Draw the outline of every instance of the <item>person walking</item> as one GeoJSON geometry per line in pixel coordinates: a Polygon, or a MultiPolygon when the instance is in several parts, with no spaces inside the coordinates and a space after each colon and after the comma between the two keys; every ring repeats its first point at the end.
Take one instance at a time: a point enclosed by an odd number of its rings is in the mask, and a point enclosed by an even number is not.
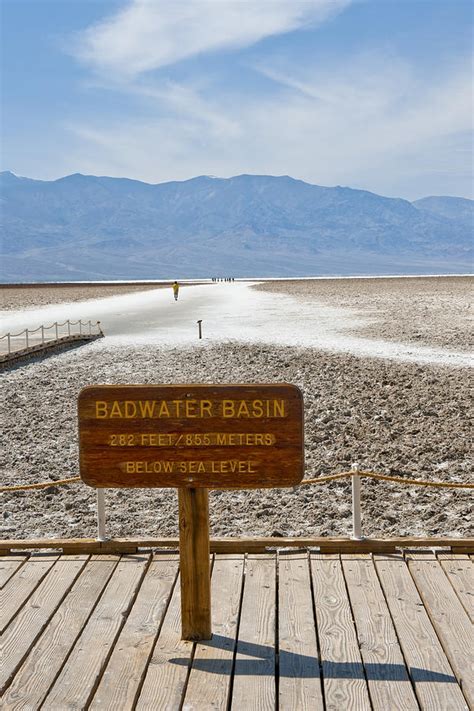
{"type": "Polygon", "coordinates": [[[172,286],[174,295],[175,302],[176,301],[178,300],[179,290],[179,283],[176,281],[175,280],[172,286]]]}

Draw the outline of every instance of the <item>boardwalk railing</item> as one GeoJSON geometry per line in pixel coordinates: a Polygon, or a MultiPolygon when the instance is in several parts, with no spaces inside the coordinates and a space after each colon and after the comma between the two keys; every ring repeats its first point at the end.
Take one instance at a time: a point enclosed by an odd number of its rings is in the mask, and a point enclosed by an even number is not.
{"type": "Polygon", "coordinates": [[[100,324],[100,320],[94,323],[90,320],[86,321],[73,321],[69,320],[60,323],[56,322],[48,326],[42,325],[35,329],[24,329],[17,333],[8,333],[0,337],[0,349],[3,354],[10,355],[21,350],[25,350],[33,346],[46,345],[61,340],[65,338],[85,336],[102,335],[102,330],[100,324]]]}

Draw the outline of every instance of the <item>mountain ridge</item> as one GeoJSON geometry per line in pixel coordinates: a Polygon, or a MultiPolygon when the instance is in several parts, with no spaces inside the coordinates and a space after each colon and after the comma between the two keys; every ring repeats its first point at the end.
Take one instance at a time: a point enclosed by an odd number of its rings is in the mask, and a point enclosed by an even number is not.
{"type": "Polygon", "coordinates": [[[359,273],[439,273],[449,271],[461,273],[471,270],[473,202],[465,198],[430,196],[412,202],[399,198],[388,198],[372,192],[341,186],[329,187],[314,185],[288,176],[242,175],[225,178],[198,176],[185,180],[152,184],[127,178],[74,174],[51,181],[39,181],[4,171],[0,176],[2,193],[3,255],[2,281],[108,278],[165,278],[176,273],[189,278],[231,273],[237,276],[298,276],[359,273]]]}

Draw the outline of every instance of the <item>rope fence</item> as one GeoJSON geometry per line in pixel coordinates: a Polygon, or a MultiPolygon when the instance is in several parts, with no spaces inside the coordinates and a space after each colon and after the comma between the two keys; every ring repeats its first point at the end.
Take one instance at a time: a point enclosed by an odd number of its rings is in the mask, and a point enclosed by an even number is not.
{"type": "Polygon", "coordinates": [[[27,328],[17,333],[8,333],[0,336],[0,343],[5,338],[7,343],[6,348],[7,356],[21,349],[17,348],[12,350],[12,339],[18,339],[24,337],[25,349],[30,348],[30,337],[37,333],[41,334],[37,339],[41,345],[76,335],[82,336],[103,335],[99,320],[93,324],[91,320],[87,321],[78,320],[73,322],[69,319],[63,322],[55,322],[49,326],[41,325],[35,329],[31,329],[27,328]],[[50,337],[46,332],[52,329],[54,329],[54,334],[50,337]],[[73,333],[74,327],[78,327],[77,333],[73,333]],[[66,326],[65,332],[59,332],[66,326]]]}
{"type": "MultiPolygon", "coordinates": [[[[407,479],[395,476],[381,474],[371,471],[359,470],[357,464],[354,464],[350,471],[303,480],[299,485],[315,485],[328,483],[332,481],[351,478],[352,480],[352,540],[362,540],[361,489],[361,478],[367,478],[411,486],[462,489],[474,489],[474,483],[447,482],[412,479],[407,479]]],[[[0,492],[24,491],[38,489],[45,489],[58,486],[73,484],[80,482],[81,478],[77,476],[56,481],[42,482],[37,483],[11,486],[0,486],[0,492]]],[[[97,487],[96,491],[97,501],[97,541],[107,541],[105,502],[105,490],[97,487]]]]}

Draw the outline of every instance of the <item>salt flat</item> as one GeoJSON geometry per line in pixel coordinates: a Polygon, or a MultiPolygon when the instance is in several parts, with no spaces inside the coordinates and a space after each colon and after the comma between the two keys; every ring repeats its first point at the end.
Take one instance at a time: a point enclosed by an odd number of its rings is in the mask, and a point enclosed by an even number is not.
{"type": "Polygon", "coordinates": [[[178,302],[174,302],[170,289],[156,289],[79,302],[54,304],[35,309],[25,309],[2,312],[1,333],[18,331],[68,319],[99,320],[107,337],[96,348],[129,345],[163,344],[190,345],[197,341],[197,320],[202,319],[205,344],[215,344],[236,341],[247,343],[271,343],[283,346],[309,347],[336,353],[346,353],[364,357],[387,358],[403,362],[435,364],[463,367],[473,364],[469,353],[459,350],[384,339],[375,336],[379,316],[376,310],[352,306],[337,306],[337,298],[331,301],[315,298],[314,294],[307,294],[305,299],[281,291],[288,288],[283,281],[278,283],[278,291],[255,289],[255,283],[234,282],[182,287],[178,302]],[[365,331],[368,335],[358,335],[365,331]]]}

